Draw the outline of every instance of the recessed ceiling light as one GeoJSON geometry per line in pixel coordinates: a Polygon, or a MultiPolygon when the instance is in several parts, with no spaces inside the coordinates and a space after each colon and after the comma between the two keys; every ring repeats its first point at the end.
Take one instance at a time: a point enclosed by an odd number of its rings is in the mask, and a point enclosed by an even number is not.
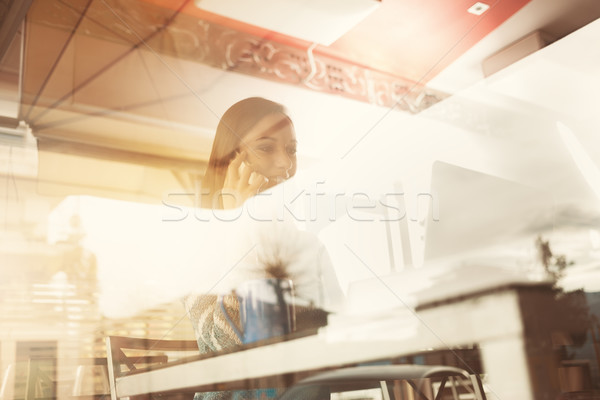
{"type": "Polygon", "coordinates": [[[489,9],[490,5],[481,2],[477,2],[468,9],[467,11],[472,14],[476,15],[480,15],[482,14],[489,9]]]}

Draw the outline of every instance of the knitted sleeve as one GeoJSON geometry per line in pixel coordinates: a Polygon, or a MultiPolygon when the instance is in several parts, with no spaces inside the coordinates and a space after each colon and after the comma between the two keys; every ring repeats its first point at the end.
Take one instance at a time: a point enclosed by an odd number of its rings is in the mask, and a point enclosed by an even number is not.
{"type": "Polygon", "coordinates": [[[236,296],[228,295],[220,297],[213,295],[189,295],[184,300],[185,307],[193,327],[198,344],[199,350],[201,354],[222,350],[236,345],[240,345],[241,341],[234,329],[239,329],[239,304],[236,296]]]}

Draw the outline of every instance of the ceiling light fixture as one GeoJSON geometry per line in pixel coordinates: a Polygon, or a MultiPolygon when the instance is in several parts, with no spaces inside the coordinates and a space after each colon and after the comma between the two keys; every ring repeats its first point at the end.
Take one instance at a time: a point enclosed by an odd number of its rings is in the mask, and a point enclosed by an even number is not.
{"type": "Polygon", "coordinates": [[[481,15],[489,9],[490,7],[489,5],[481,2],[477,2],[468,9],[467,11],[472,14],[477,15],[481,15]]]}
{"type": "Polygon", "coordinates": [[[194,0],[196,6],[201,9],[236,20],[294,37],[310,42],[328,46],[360,22],[380,4],[382,0],[280,0],[276,1],[268,0],[194,0]]]}

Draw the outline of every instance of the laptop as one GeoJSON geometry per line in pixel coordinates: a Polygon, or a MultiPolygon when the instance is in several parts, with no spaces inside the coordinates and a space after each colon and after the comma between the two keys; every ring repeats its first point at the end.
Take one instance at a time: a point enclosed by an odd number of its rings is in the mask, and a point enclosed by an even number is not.
{"type": "Polygon", "coordinates": [[[435,162],[432,169],[431,194],[432,199],[425,230],[424,265],[429,261],[499,245],[523,238],[528,235],[532,235],[532,246],[537,230],[552,224],[553,198],[549,193],[524,184],[444,162],[435,162]]]}
{"type": "MultiPolygon", "coordinates": [[[[546,230],[553,224],[553,198],[545,192],[521,183],[443,162],[433,164],[429,210],[425,226],[424,261],[420,268],[408,267],[390,274],[351,282],[347,292],[347,308],[350,313],[365,313],[369,310],[410,307],[416,304],[492,287],[501,283],[519,282],[528,279],[517,266],[521,260],[522,254],[514,254],[515,243],[519,243],[519,249],[528,248],[528,257],[534,257],[534,243],[538,233],[546,230]]],[[[409,239],[405,234],[402,241],[409,239]]]]}

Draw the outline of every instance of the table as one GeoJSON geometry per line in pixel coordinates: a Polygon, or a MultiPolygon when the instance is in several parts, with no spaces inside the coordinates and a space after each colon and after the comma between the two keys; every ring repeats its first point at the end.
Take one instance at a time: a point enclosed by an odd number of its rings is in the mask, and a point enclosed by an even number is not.
{"type": "Polygon", "coordinates": [[[504,284],[419,305],[415,314],[420,323],[415,334],[395,340],[391,338],[387,340],[333,340],[328,327],[321,329],[318,334],[245,349],[212,357],[195,357],[156,369],[117,378],[116,389],[118,397],[169,391],[195,391],[234,388],[236,383],[281,376],[315,372],[330,368],[388,359],[438,349],[447,349],[460,346],[475,345],[479,347],[486,380],[487,397],[494,400],[555,398],[557,391],[556,377],[546,363],[552,362],[551,352],[541,352],[538,344],[533,353],[527,343],[545,343],[550,346],[549,342],[531,336],[541,334],[528,328],[536,317],[536,307],[553,296],[550,285],[541,283],[508,283],[504,284]]]}

